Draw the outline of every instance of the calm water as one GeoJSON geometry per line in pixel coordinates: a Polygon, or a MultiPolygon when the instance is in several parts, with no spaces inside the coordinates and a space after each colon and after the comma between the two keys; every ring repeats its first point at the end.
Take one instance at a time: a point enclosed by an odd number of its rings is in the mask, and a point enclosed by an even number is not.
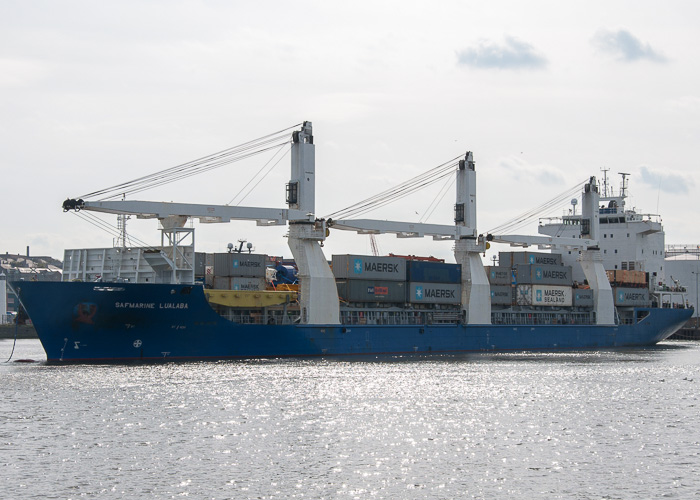
{"type": "MultiPolygon", "coordinates": [[[[47,366],[43,364],[0,363],[0,498],[194,498],[198,499],[253,498],[472,498],[601,499],[700,498],[700,418],[698,395],[700,384],[700,343],[669,342],[649,350],[555,354],[479,355],[374,361],[286,360],[122,366],[47,366]]],[[[45,359],[39,341],[19,340],[14,358],[45,359]]],[[[0,361],[8,358],[13,340],[0,340],[0,361]]]]}

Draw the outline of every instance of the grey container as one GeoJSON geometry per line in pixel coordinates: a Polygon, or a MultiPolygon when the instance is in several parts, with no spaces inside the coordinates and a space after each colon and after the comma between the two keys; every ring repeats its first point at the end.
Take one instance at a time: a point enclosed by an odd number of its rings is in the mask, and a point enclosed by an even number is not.
{"type": "Polygon", "coordinates": [[[417,304],[421,303],[436,304],[457,304],[461,303],[461,284],[441,283],[412,282],[408,283],[407,302],[417,304]]]}
{"type": "Polygon", "coordinates": [[[406,260],[398,257],[380,257],[357,255],[332,255],[332,268],[334,276],[338,279],[357,280],[381,280],[406,281],[406,260]]]}
{"type": "Polygon", "coordinates": [[[492,266],[486,266],[485,268],[490,285],[510,285],[514,283],[515,279],[512,271],[510,267],[492,266]]]}
{"type": "Polygon", "coordinates": [[[218,253],[214,255],[214,276],[237,277],[254,277],[265,278],[267,258],[266,255],[258,254],[228,253],[218,253]]]}
{"type": "Polygon", "coordinates": [[[491,303],[493,305],[512,305],[514,301],[514,287],[507,285],[493,285],[490,287],[491,303]]]}
{"type": "Polygon", "coordinates": [[[562,266],[562,254],[555,254],[539,252],[499,252],[499,266],[504,267],[512,267],[519,264],[557,265],[555,266],[562,266]]]}
{"type": "Polygon", "coordinates": [[[213,288],[220,290],[254,291],[263,291],[267,289],[267,283],[265,279],[261,278],[235,277],[231,277],[213,276],[213,288]]]}
{"type": "Polygon", "coordinates": [[[194,272],[196,277],[204,277],[205,273],[206,253],[202,252],[195,252],[194,268],[194,272]]]}
{"type": "Polygon", "coordinates": [[[231,277],[231,290],[250,291],[262,291],[267,289],[267,281],[263,278],[231,277]]]}
{"type": "Polygon", "coordinates": [[[536,264],[517,264],[514,266],[517,284],[532,284],[555,285],[570,285],[573,283],[572,276],[572,266],[536,264]]]}
{"type": "Polygon", "coordinates": [[[339,298],[349,302],[375,302],[398,303],[404,303],[406,298],[406,283],[402,281],[378,280],[361,280],[351,279],[349,280],[340,280],[336,282],[339,298]]]}
{"type": "Polygon", "coordinates": [[[650,304],[649,289],[641,288],[637,288],[617,287],[613,288],[614,302],[616,306],[631,306],[648,307],[650,304]]]}
{"type": "Polygon", "coordinates": [[[578,307],[592,307],[594,304],[593,290],[589,289],[572,289],[573,301],[573,306],[578,307]]]}

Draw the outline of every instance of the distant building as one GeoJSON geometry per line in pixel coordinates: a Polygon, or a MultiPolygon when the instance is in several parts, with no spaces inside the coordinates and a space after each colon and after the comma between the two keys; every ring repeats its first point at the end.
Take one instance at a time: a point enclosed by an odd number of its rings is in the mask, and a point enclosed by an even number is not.
{"type": "Polygon", "coordinates": [[[19,281],[23,280],[30,281],[61,281],[62,275],[62,262],[51,257],[43,256],[31,256],[26,255],[10,254],[6,252],[4,255],[0,254],[0,274],[4,275],[5,283],[0,283],[0,295],[4,296],[0,300],[0,315],[4,317],[1,321],[7,321],[7,313],[17,313],[19,306],[18,299],[8,286],[4,287],[2,285],[15,281],[19,281]]]}
{"type": "Polygon", "coordinates": [[[700,309],[700,245],[667,245],[665,263],[667,275],[674,282],[678,283],[687,289],[687,297],[689,304],[695,308],[695,312],[693,316],[696,326],[698,320],[700,309]]]}
{"type": "Polygon", "coordinates": [[[0,272],[0,324],[4,324],[9,322],[10,317],[7,313],[7,298],[6,277],[4,273],[0,272]]]}

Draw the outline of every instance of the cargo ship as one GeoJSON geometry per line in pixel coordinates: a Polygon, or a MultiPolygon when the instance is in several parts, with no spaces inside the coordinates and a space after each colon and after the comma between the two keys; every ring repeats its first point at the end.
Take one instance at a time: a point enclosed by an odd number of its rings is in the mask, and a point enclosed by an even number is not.
{"type": "Polygon", "coordinates": [[[454,224],[441,225],[366,219],[319,217],[315,215],[315,156],[311,123],[306,121],[289,138],[292,155],[291,181],[286,185],[287,207],[282,209],[152,202],[69,199],[62,205],[65,211],[92,211],[160,220],[161,246],[134,247],[123,244],[111,248],[65,250],[63,282],[16,282],[10,283],[35,326],[50,363],[220,359],[300,356],[412,355],[433,353],[620,348],[652,345],[672,335],[693,314],[676,291],[656,289],[647,275],[627,276],[613,287],[602,265],[599,245],[599,188],[593,176],[584,186],[580,232],[575,238],[478,234],[476,230],[476,168],[471,151],[446,167],[457,177],[454,224]],[[208,255],[194,251],[194,228],[185,226],[190,217],[213,223],[252,219],[259,225],[287,225],[291,261],[231,248],[229,252],[208,255]],[[403,238],[429,237],[454,244],[455,264],[392,256],[333,255],[329,263],[321,245],[335,229],[366,234],[391,233],[403,238]],[[480,256],[491,243],[574,249],[586,281],[575,283],[572,268],[554,255],[536,252],[501,252],[498,266],[484,267],[480,256]]]}

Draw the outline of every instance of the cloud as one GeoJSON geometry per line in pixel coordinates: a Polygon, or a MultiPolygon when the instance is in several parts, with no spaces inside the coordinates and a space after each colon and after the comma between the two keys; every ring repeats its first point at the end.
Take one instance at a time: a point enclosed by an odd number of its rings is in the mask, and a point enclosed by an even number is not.
{"type": "Polygon", "coordinates": [[[480,41],[476,47],[472,47],[458,52],[458,64],[477,68],[488,69],[494,68],[499,69],[537,69],[544,68],[547,64],[547,59],[541,55],[529,44],[507,36],[503,45],[487,40],[480,41]]]}
{"type": "Polygon", "coordinates": [[[641,182],[650,186],[656,189],[671,193],[680,193],[687,194],[690,188],[694,186],[694,180],[690,177],[672,173],[660,173],[652,170],[644,166],[640,167],[641,182]]]}
{"type": "Polygon", "coordinates": [[[504,170],[503,175],[507,176],[511,179],[520,182],[530,182],[534,181],[538,185],[547,185],[554,186],[564,184],[565,180],[561,173],[555,168],[545,165],[534,165],[516,156],[509,156],[499,160],[498,165],[504,170]]]}
{"type": "Polygon", "coordinates": [[[659,63],[665,63],[669,61],[665,56],[655,50],[647,43],[643,43],[629,32],[625,30],[612,31],[602,29],[596,33],[591,42],[599,51],[610,54],[619,60],[627,62],[633,62],[641,60],[647,60],[659,63]]]}

